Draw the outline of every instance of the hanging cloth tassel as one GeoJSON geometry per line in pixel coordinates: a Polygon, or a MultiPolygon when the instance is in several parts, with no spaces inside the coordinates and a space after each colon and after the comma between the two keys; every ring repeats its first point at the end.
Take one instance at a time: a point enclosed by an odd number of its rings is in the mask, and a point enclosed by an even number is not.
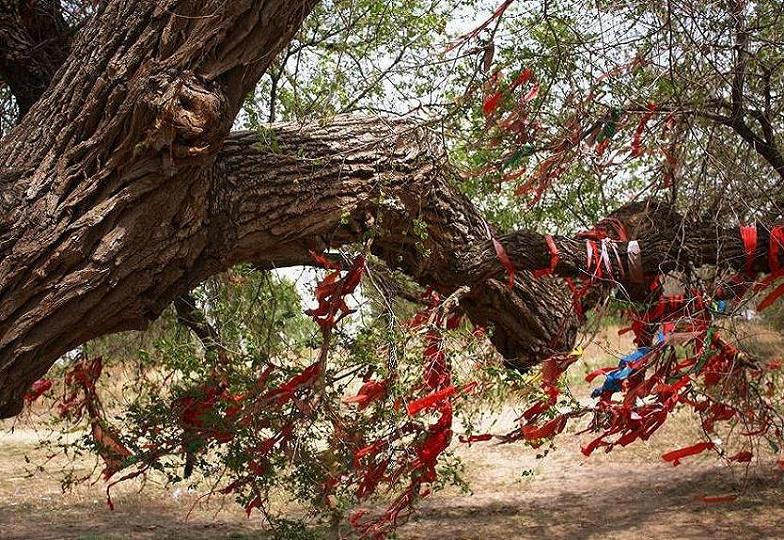
{"type": "Polygon", "coordinates": [[[644,274],[642,269],[641,252],[639,242],[635,240],[636,241],[630,241],[627,246],[627,253],[629,273],[632,281],[636,283],[640,283],[644,282],[644,274]]]}
{"type": "MultiPolygon", "coordinates": [[[[776,226],[771,230],[769,247],[768,252],[768,262],[770,270],[770,275],[759,284],[758,290],[766,288],[776,280],[784,275],[784,270],[781,265],[780,255],[784,244],[784,226],[776,226]]],[[[757,311],[762,311],[774,303],[784,292],[784,284],[780,284],[761,301],[757,307],[757,311]]]]}
{"type": "Polygon", "coordinates": [[[740,235],[743,242],[745,254],[744,272],[748,276],[753,276],[754,272],[753,268],[756,256],[757,238],[757,230],[756,226],[740,226],[740,235]]]}

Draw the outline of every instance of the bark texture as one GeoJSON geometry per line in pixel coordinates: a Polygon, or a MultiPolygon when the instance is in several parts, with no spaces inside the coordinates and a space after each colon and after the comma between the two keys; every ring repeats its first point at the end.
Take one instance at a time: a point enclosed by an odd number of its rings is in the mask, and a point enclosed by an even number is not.
{"type": "Polygon", "coordinates": [[[16,100],[20,115],[24,115],[43,93],[51,81],[53,75],[64,62],[69,52],[72,30],[65,21],[59,0],[37,0],[32,2],[23,0],[0,0],[0,78],[8,84],[16,100]]]}
{"type": "Polygon", "coordinates": [[[475,207],[450,184],[450,169],[441,147],[422,129],[409,122],[377,118],[338,117],[331,124],[302,126],[276,125],[263,134],[243,133],[231,135],[215,166],[215,190],[212,196],[221,215],[219,230],[211,234],[223,239],[224,267],[241,261],[253,261],[266,267],[313,263],[307,252],[355,241],[367,233],[373,234],[372,251],[393,268],[400,269],[421,284],[431,286],[446,295],[467,284],[472,292],[461,301],[472,321],[492,328],[493,343],[509,362],[519,367],[531,366],[549,355],[572,347],[578,324],[567,288],[553,280],[519,279],[510,291],[496,259],[493,271],[484,275],[464,272],[470,267],[475,247],[483,245],[495,233],[475,207]]]}
{"type": "Polygon", "coordinates": [[[17,414],[25,388],[48,369],[53,359],[85,340],[111,331],[143,327],[175,294],[184,292],[202,277],[222,267],[210,254],[208,194],[213,161],[247,92],[252,88],[277,53],[291,38],[315,1],[119,0],[100,3],[96,14],[75,37],[68,56],[46,91],[0,146],[0,416],[17,414]]]}

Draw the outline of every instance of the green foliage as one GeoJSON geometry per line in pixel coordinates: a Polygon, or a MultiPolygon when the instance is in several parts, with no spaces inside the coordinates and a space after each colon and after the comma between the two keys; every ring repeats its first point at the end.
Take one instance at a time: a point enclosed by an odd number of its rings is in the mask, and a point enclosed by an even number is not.
{"type": "MultiPolygon", "coordinates": [[[[781,11],[779,2],[746,3],[740,19],[732,13],[732,3],[648,2],[601,2],[594,4],[566,0],[548,3],[544,10],[523,2],[514,2],[497,28],[493,25],[466,46],[494,47],[493,64],[483,66],[472,57],[456,66],[446,94],[460,112],[452,111],[446,118],[452,160],[468,173],[461,185],[503,231],[521,226],[566,231],[585,227],[632,198],[664,192],[694,220],[726,204],[743,217],[766,205],[781,191],[780,177],[749,142],[715,118],[729,113],[737,19],[751,29],[747,44],[744,106],[752,111],[765,109],[774,134],[782,130],[781,99],[782,72],[782,53],[772,42],[781,38],[781,11]],[[508,87],[523,68],[530,68],[541,87],[537,98],[525,108],[525,123],[537,126],[535,136],[525,139],[502,130],[482,112],[482,101],[495,90],[505,93],[498,116],[520,107],[508,87]],[[533,175],[537,166],[551,156],[577,120],[583,133],[580,143],[570,143],[566,170],[532,210],[530,192],[521,199],[513,194],[520,183],[533,175]],[[629,153],[648,102],[658,107],[641,129],[639,156],[629,153]],[[520,180],[502,181],[506,173],[525,170],[520,180]],[[608,148],[596,150],[603,141],[608,148]]],[[[758,135],[765,129],[750,113],[745,120],[758,135]]]]}
{"type": "Polygon", "coordinates": [[[319,3],[306,21],[296,39],[292,41],[251,97],[245,102],[246,126],[253,128],[268,120],[317,120],[337,114],[364,111],[403,111],[416,106],[437,88],[438,67],[429,65],[437,49],[447,40],[447,24],[456,7],[478,3],[461,1],[435,2],[424,0],[407,0],[392,3],[376,0],[345,1],[333,0],[319,3]]]}
{"type": "MultiPolygon", "coordinates": [[[[98,382],[98,394],[107,413],[107,422],[132,454],[123,464],[167,484],[226,490],[236,502],[253,510],[256,498],[267,502],[262,509],[272,529],[299,538],[316,538],[320,534],[299,521],[292,521],[275,509],[292,502],[312,508],[310,522],[328,524],[358,504],[355,485],[348,481],[325,493],[325,487],[333,475],[355,468],[356,449],[412,422],[402,404],[421,386],[424,343],[412,334],[406,322],[419,308],[407,302],[389,299],[372,286],[365,287],[362,313],[335,329],[323,385],[319,382],[278,406],[268,400],[254,404],[255,400],[285,386],[317,357],[323,335],[302,312],[300,296],[292,282],[242,265],[225,274],[209,280],[190,293],[192,301],[216,335],[216,343],[202,341],[184,323],[193,320],[171,309],[147,334],[106,338],[88,344],[83,355],[103,355],[108,361],[105,374],[98,382]],[[385,397],[366,411],[339,405],[342,397],[355,395],[363,380],[395,380],[385,397]],[[190,421],[187,407],[203,402],[211,404],[190,421]],[[236,405],[242,407],[242,420],[235,422],[232,409],[236,405]],[[275,438],[273,453],[259,450],[275,438]],[[197,474],[187,477],[188,463],[191,458],[197,474]],[[226,391],[216,392],[217,385],[225,385],[226,391]],[[197,421],[198,431],[188,426],[197,421]]],[[[476,381],[489,389],[480,400],[455,400],[455,413],[464,418],[467,433],[489,404],[500,408],[512,395],[529,395],[533,379],[502,370],[485,340],[476,338],[467,324],[445,333],[448,350],[460,351],[451,358],[456,386],[476,381]],[[486,364],[486,370],[476,370],[478,361],[486,364]]],[[[48,445],[73,457],[100,453],[99,443],[89,431],[54,417],[51,426],[59,434],[48,445]]],[[[434,490],[453,484],[468,492],[460,460],[449,454],[440,461],[434,490]]],[[[390,459],[406,461],[409,446],[423,435],[413,432],[389,448],[390,459]]],[[[85,481],[77,469],[63,472],[64,489],[85,481]]],[[[404,476],[391,483],[391,490],[403,490],[407,481],[404,476]]]]}

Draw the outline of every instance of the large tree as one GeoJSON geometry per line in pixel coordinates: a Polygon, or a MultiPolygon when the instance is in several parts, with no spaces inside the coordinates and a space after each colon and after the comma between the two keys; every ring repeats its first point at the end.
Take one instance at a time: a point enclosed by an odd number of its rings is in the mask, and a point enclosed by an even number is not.
{"type": "MultiPolygon", "coordinates": [[[[683,4],[549,2],[530,12],[507,0],[483,23],[451,45],[444,60],[431,61],[433,44],[415,29],[441,26],[435,2],[406,2],[397,14],[394,2],[112,0],[95,4],[64,0],[6,1],[0,17],[0,75],[4,134],[0,153],[0,417],[18,415],[29,388],[64,354],[100,336],[145,328],[173,303],[177,317],[199,340],[208,367],[200,384],[169,396],[160,418],[136,412],[141,443],[127,449],[102,416],[94,385],[101,362],[78,363],[64,380],[70,392],[61,412],[76,418],[86,409],[108,477],[133,463],[144,473],[165,454],[186,453],[186,476],[206,443],[247,442],[227,491],[241,495],[249,511],[261,505],[272,446],[287,454],[298,419],[319,412],[331,423],[330,456],[318,453],[325,501],[353,467],[361,501],[383,480],[410,482],[385,517],[390,522],[435,480],[435,462],[452,439],[452,397],[471,386],[455,387],[444,354],[444,333],[461,313],[484,329],[507,366],[523,372],[543,362],[542,398],[523,414],[516,438],[537,441],[562,432],[568,418],[594,413],[591,429],[603,433],[584,452],[649,437],[679,402],[695,407],[708,434],[717,421],[733,419],[752,432],[780,440],[780,421],[759,383],[762,369],[720,336],[712,320],[726,312],[723,302],[747,296],[760,273],[781,277],[783,229],[775,226],[782,198],[781,97],[781,10],[775,3],[707,2],[703,12],[683,4]],[[425,376],[409,403],[409,415],[438,411],[439,419],[429,426],[413,420],[372,443],[346,430],[346,421],[326,398],[323,375],[336,318],[346,314],[345,293],[355,290],[370,256],[377,275],[398,270],[429,293],[411,294],[391,278],[387,292],[428,305],[410,323],[423,331],[425,376]],[[215,323],[221,317],[189,293],[206,280],[243,262],[261,270],[299,265],[327,266],[332,270],[316,291],[322,342],[317,367],[266,386],[273,364],[245,374],[241,393],[229,393],[231,357],[241,366],[252,338],[242,334],[232,349],[215,323]],[[584,313],[613,297],[624,302],[641,355],[609,372],[596,407],[557,413],[557,378],[567,368],[584,313]],[[359,113],[386,109],[379,101],[412,87],[412,78],[447,65],[457,74],[438,104],[436,76],[422,87],[416,109],[439,109],[428,122],[359,113]],[[354,264],[319,255],[353,245],[354,264]],[[209,426],[193,407],[217,411],[224,422],[209,426]],[[416,450],[377,457],[407,437],[416,450]],[[673,296],[658,281],[664,275],[681,285],[673,296]],[[685,339],[694,354],[677,359],[685,339]],[[417,67],[406,64],[407,52],[416,51],[417,67]],[[374,40],[395,51],[378,54],[374,40]],[[299,122],[263,124],[281,117],[299,122]],[[231,132],[239,122],[254,129],[231,132]],[[396,473],[383,475],[392,459],[396,473]],[[622,403],[611,397],[623,388],[622,403]]],[[[363,408],[398,383],[389,346],[390,371],[382,382],[366,370],[361,393],[350,400],[363,408]]],[[[364,532],[387,530],[373,523],[364,532]]]]}
{"type": "MultiPolygon", "coordinates": [[[[354,241],[371,225],[379,231],[372,250],[391,266],[402,269],[417,281],[447,294],[466,284],[472,290],[461,302],[474,322],[494,326],[493,343],[513,365],[530,366],[558,351],[570,350],[578,322],[566,286],[554,280],[531,280],[520,274],[509,290],[491,240],[497,234],[467,198],[457,192],[442,149],[425,129],[404,121],[337,117],[329,125],[273,126],[275,145],[259,145],[253,133],[228,133],[243,100],[292,37],[315,2],[103,2],[77,26],[70,25],[60,1],[10,2],[1,18],[0,73],[18,104],[20,121],[2,140],[2,204],[0,292],[0,410],[5,417],[19,412],[25,390],[64,353],[99,335],[147,326],[173,300],[213,274],[245,260],[267,267],[311,263],[307,251],[354,241]],[[425,251],[413,226],[426,223],[425,251]]],[[[642,246],[644,272],[657,273],[690,264],[742,264],[743,244],[736,231],[709,222],[685,235],[674,216],[639,205],[619,213],[642,246]]],[[[516,269],[548,268],[551,259],[545,236],[522,230],[499,237],[516,269]]],[[[555,274],[576,277],[588,271],[581,240],[556,237],[561,257],[555,274]]],[[[743,103],[737,102],[719,122],[732,127],[776,168],[775,144],[755,140],[743,120],[743,103]]],[[[755,269],[767,270],[764,242],[760,242],[755,269]]],[[[626,260],[625,244],[618,243],[619,262],[626,260]]]]}
{"type": "MultiPolygon", "coordinates": [[[[13,5],[4,18],[4,75],[24,117],[3,140],[2,375],[0,409],[5,417],[19,412],[25,390],[64,353],[94,337],[123,330],[145,328],[171,301],[209,276],[243,260],[271,266],[308,263],[307,249],[320,247],[331,234],[350,242],[376,208],[382,189],[406,200],[409,213],[389,219],[388,244],[375,247],[418,279],[449,290],[466,283],[458,264],[468,258],[464,248],[488,239],[486,223],[469,204],[445,184],[441,151],[410,124],[340,119],[328,128],[279,127],[275,135],[283,152],[260,150],[252,133],[226,136],[244,98],[294,32],[314,3],[252,3],[227,6],[193,2],[103,3],[74,36],[65,24],[49,25],[62,17],[58,2],[13,5]],[[435,251],[427,262],[405,239],[415,217],[430,204],[435,251]],[[62,66],[39,44],[58,40],[62,66]],[[353,228],[339,225],[346,212],[357,222],[353,228]]],[[[500,301],[510,305],[499,310],[509,330],[502,344],[510,359],[538,349],[556,332],[558,303],[521,282],[519,293],[527,302],[497,286],[496,297],[481,295],[474,300],[476,315],[492,321],[500,301]],[[530,324],[517,322],[519,312],[530,324]]]]}

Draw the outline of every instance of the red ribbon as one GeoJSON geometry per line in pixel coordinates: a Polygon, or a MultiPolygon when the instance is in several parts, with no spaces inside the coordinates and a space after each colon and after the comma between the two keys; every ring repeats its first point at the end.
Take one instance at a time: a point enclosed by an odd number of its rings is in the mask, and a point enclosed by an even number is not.
{"type": "Polygon", "coordinates": [[[507,272],[509,277],[508,284],[510,289],[514,289],[515,277],[515,268],[504,247],[497,239],[493,237],[492,241],[498,260],[507,272]]]}
{"type": "Polygon", "coordinates": [[[721,503],[732,502],[737,499],[737,495],[721,495],[717,496],[702,496],[701,499],[704,502],[709,504],[714,503],[721,503]]]}
{"type": "Polygon", "coordinates": [[[770,242],[768,254],[768,259],[770,270],[772,274],[778,274],[781,272],[780,255],[780,251],[784,243],[784,226],[776,226],[771,230],[770,237],[770,242]]]}
{"type": "Polygon", "coordinates": [[[527,425],[522,428],[523,437],[528,441],[534,441],[539,439],[550,438],[560,433],[565,429],[567,422],[567,417],[563,415],[560,415],[541,426],[527,425]]]}
{"type": "Polygon", "coordinates": [[[752,461],[753,455],[750,451],[742,451],[729,458],[730,461],[741,463],[748,463],[752,461]]]}
{"type": "Polygon", "coordinates": [[[672,462],[674,466],[678,466],[682,458],[700,454],[706,450],[714,448],[714,443],[710,442],[702,442],[692,446],[669,452],[664,454],[661,458],[665,461],[672,462]]]}
{"type": "Polygon", "coordinates": [[[534,270],[533,275],[536,279],[554,273],[560,259],[559,251],[551,235],[546,235],[545,238],[548,248],[550,256],[550,265],[546,268],[534,270]]]}
{"type": "MultiPolygon", "coordinates": [[[[768,253],[768,262],[770,270],[770,274],[758,285],[758,289],[762,289],[766,288],[779,278],[784,276],[784,269],[782,269],[780,262],[780,254],[782,246],[784,246],[784,226],[775,226],[770,233],[770,239],[768,253]]],[[[764,298],[757,306],[757,311],[761,311],[772,305],[774,301],[784,294],[784,284],[777,287],[764,298]]]]}
{"type": "Polygon", "coordinates": [[[35,401],[39,398],[53,386],[53,381],[48,379],[39,379],[33,383],[28,391],[24,397],[25,402],[29,404],[35,401]]]}
{"type": "Polygon", "coordinates": [[[469,445],[475,442],[484,442],[492,440],[494,436],[488,433],[486,434],[467,436],[463,436],[462,434],[459,438],[460,442],[469,444],[469,445]]]}
{"type": "Polygon", "coordinates": [[[586,240],[586,249],[587,253],[586,264],[586,269],[589,274],[592,274],[592,278],[597,279],[601,279],[602,277],[601,253],[596,242],[592,240],[586,240]],[[592,271],[592,266],[595,265],[593,272],[592,271]]]}
{"type": "Polygon", "coordinates": [[[357,404],[360,410],[364,409],[372,403],[385,395],[387,391],[387,381],[376,381],[370,380],[363,384],[356,396],[342,398],[342,402],[348,404],[357,404]]]}
{"type": "Polygon", "coordinates": [[[593,228],[586,231],[579,232],[577,236],[582,239],[599,241],[607,237],[624,242],[628,242],[629,238],[626,228],[622,222],[616,218],[609,217],[602,220],[593,228]],[[615,234],[614,238],[610,233],[610,228],[615,234]]]}
{"type": "Polygon", "coordinates": [[[444,388],[419,399],[412,401],[407,405],[407,409],[409,416],[413,416],[424,410],[432,407],[444,401],[458,392],[458,388],[452,385],[451,385],[444,388]]]}
{"type": "Polygon", "coordinates": [[[744,245],[745,257],[744,271],[748,275],[753,275],[753,267],[756,253],[757,241],[757,231],[756,226],[740,226],[740,235],[744,245]]]}

